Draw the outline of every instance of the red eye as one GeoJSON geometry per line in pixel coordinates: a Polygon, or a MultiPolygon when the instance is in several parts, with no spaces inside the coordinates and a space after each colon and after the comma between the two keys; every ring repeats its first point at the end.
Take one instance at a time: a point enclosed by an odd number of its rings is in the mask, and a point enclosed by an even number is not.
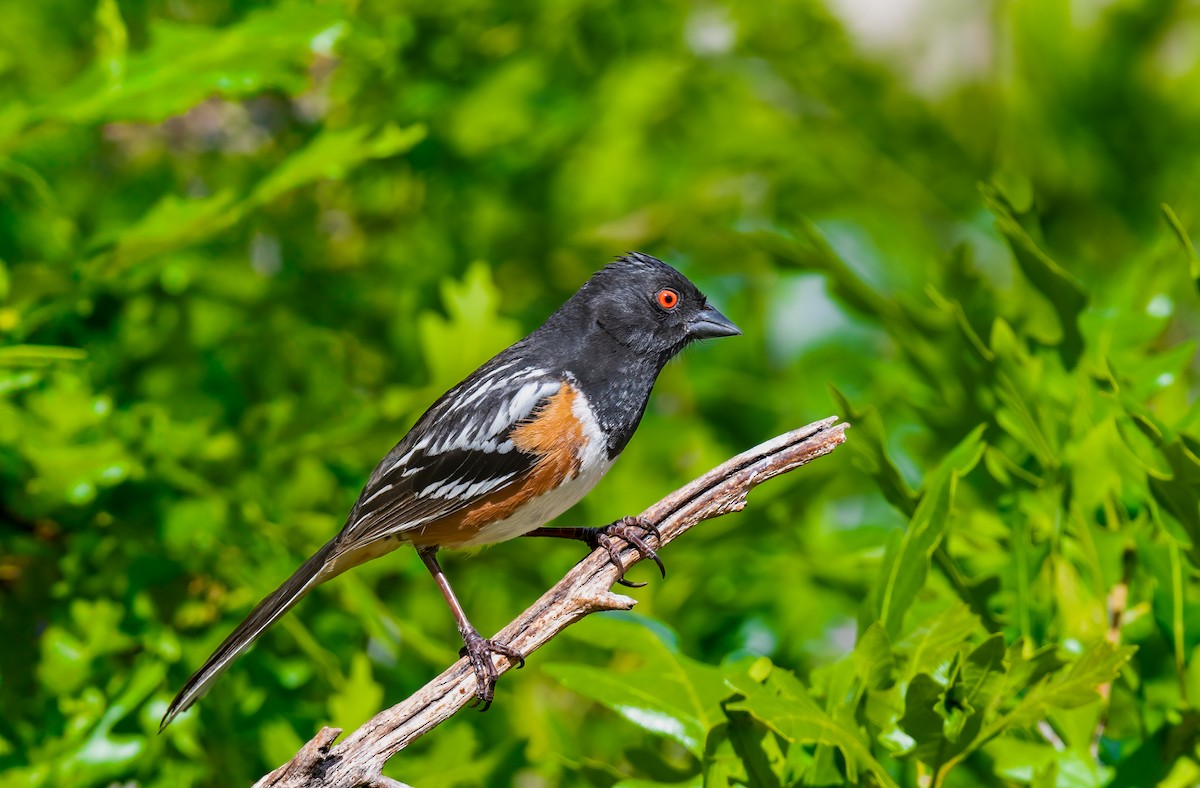
{"type": "Polygon", "coordinates": [[[666,288],[659,291],[656,296],[656,300],[659,306],[665,309],[670,310],[676,307],[679,302],[679,294],[673,289],[666,288]]]}

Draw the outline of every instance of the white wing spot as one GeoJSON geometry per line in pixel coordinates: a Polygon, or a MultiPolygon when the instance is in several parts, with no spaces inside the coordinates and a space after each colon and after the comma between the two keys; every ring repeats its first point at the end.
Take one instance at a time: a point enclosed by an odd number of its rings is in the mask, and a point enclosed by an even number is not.
{"type": "Polygon", "coordinates": [[[417,497],[421,498],[428,497],[438,497],[433,494],[443,485],[443,481],[438,481],[429,485],[421,491],[417,493],[417,497]]]}
{"type": "Polygon", "coordinates": [[[494,378],[489,378],[477,384],[473,390],[468,395],[454,404],[453,410],[461,410],[467,408],[473,403],[491,390],[496,382],[494,378]]]}
{"type": "Polygon", "coordinates": [[[496,488],[513,478],[518,473],[514,472],[505,475],[474,482],[468,481],[443,480],[431,484],[418,493],[418,497],[426,497],[438,499],[472,499],[496,488]]]}
{"type": "Polygon", "coordinates": [[[369,497],[363,501],[363,505],[368,504],[377,497],[393,488],[393,484],[387,484],[376,491],[369,497]]]}
{"type": "Polygon", "coordinates": [[[515,476],[517,473],[510,473],[503,476],[479,482],[467,488],[464,497],[470,499],[495,489],[515,476]]]}
{"type": "MultiPolygon", "coordinates": [[[[389,469],[388,472],[392,472],[408,463],[418,449],[423,448],[423,445],[419,444],[418,445],[396,460],[389,469]]],[[[427,443],[427,441],[422,441],[422,444],[427,443]]]]}

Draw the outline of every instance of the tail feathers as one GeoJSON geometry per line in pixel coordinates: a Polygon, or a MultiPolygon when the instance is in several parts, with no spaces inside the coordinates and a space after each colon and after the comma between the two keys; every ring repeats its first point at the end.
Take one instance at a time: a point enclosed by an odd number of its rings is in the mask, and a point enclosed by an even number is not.
{"type": "Polygon", "coordinates": [[[318,584],[329,577],[330,573],[322,571],[329,567],[335,544],[332,540],[315,553],[282,585],[259,603],[247,617],[222,643],[199,670],[191,676],[171,703],[160,724],[159,732],[166,728],[176,716],[187,709],[206,692],[230,664],[248,648],[263,632],[318,584]]]}

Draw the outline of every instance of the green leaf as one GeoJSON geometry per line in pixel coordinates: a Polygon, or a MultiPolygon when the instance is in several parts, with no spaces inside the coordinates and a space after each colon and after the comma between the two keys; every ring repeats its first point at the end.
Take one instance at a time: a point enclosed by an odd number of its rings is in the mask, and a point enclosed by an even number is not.
{"type": "Polygon", "coordinates": [[[768,677],[765,683],[759,683],[746,674],[729,677],[726,682],[743,697],[725,705],[727,709],[747,712],[763,722],[788,741],[822,744],[838,748],[845,759],[846,776],[850,782],[857,783],[859,772],[869,771],[880,785],[892,787],[896,785],[889,774],[875,758],[859,732],[834,720],[814,701],[800,682],[790,673],[776,669],[768,677]]]}
{"type": "Polygon", "coordinates": [[[965,641],[979,626],[979,620],[964,603],[955,602],[949,608],[923,621],[896,644],[896,652],[903,657],[903,679],[908,682],[918,673],[934,673],[955,653],[959,651],[965,641]]]}
{"type": "Polygon", "coordinates": [[[703,782],[707,788],[729,788],[746,785],[749,779],[747,766],[731,741],[728,721],[717,724],[711,729],[706,745],[703,761],[704,765],[703,782]]]}
{"type": "Polygon", "coordinates": [[[1168,224],[1176,235],[1187,257],[1189,265],[1189,273],[1198,292],[1200,292],[1200,259],[1188,233],[1170,205],[1162,203],[1160,207],[1168,224]]]}
{"type": "Polygon", "coordinates": [[[167,671],[161,661],[139,660],[134,668],[124,675],[108,698],[95,688],[88,688],[63,706],[70,720],[67,729],[59,738],[40,739],[30,753],[35,761],[49,764],[40,783],[47,785],[107,784],[127,772],[145,755],[153,736],[148,730],[138,728],[132,721],[122,724],[128,718],[134,717],[136,712],[163,683],[167,671]]]}
{"type": "Polygon", "coordinates": [[[633,779],[622,780],[614,784],[611,788],[701,788],[705,783],[704,777],[698,774],[697,776],[681,782],[661,782],[649,780],[633,779]]]}
{"type": "Polygon", "coordinates": [[[1006,652],[1002,635],[996,634],[986,640],[971,652],[961,666],[959,674],[944,702],[946,722],[943,732],[949,741],[965,745],[972,739],[980,726],[985,710],[990,707],[999,696],[1003,683],[1006,668],[1004,663],[1006,652]],[[975,724],[968,730],[968,720],[975,724]]]}
{"type": "Polygon", "coordinates": [[[1006,686],[1003,695],[1010,697],[1015,697],[1048,676],[1054,673],[1067,664],[1059,655],[1055,645],[1047,645],[1027,653],[1028,643],[1024,638],[1019,638],[1009,645],[1006,661],[1008,665],[1006,686]]]}
{"type": "Polygon", "coordinates": [[[989,741],[1011,729],[1031,726],[1055,712],[1076,708],[1099,700],[1098,686],[1111,682],[1136,649],[1132,647],[1116,647],[1106,641],[1097,642],[1066,668],[1046,676],[1046,671],[1053,669],[1056,663],[1050,649],[1041,649],[1028,657],[1022,656],[1023,644],[1019,641],[1008,648],[1008,674],[990,699],[991,708],[983,712],[988,718],[977,736],[973,736],[970,744],[946,760],[946,770],[989,741]],[[1005,713],[993,713],[1030,682],[1036,682],[1005,713]]]}
{"type": "Polygon", "coordinates": [[[1074,368],[1083,350],[1084,340],[1078,324],[1079,316],[1087,305],[1088,297],[1081,283],[1053,260],[1040,248],[1014,216],[1014,211],[1005,198],[993,187],[981,184],[980,189],[989,208],[996,217],[996,226],[1008,241],[1021,270],[1034,287],[1046,297],[1058,315],[1062,336],[1059,352],[1066,368],[1074,368]]]}
{"type": "Polygon", "coordinates": [[[1136,649],[1128,646],[1116,647],[1106,641],[1099,641],[1087,650],[1066,669],[1050,677],[1029,690],[1009,712],[987,727],[984,739],[1007,728],[1031,725],[1056,709],[1077,707],[1098,700],[1097,687],[1112,681],[1122,666],[1129,660],[1136,649]]]}
{"type": "Polygon", "coordinates": [[[865,686],[875,690],[890,685],[895,663],[892,645],[883,626],[879,622],[875,622],[858,638],[851,656],[857,674],[865,686]]]}
{"type": "Polygon", "coordinates": [[[780,749],[775,734],[765,724],[744,712],[737,712],[727,709],[729,739],[735,752],[743,765],[749,784],[766,788],[778,788],[782,785],[781,778],[786,767],[786,756],[780,749]]]}
{"type": "MultiPolygon", "coordinates": [[[[1001,777],[1019,784],[1058,786],[1074,788],[1108,784],[1104,778],[1102,768],[1088,753],[1070,749],[1060,751],[1045,743],[1018,740],[1010,737],[992,742],[984,751],[994,761],[996,773],[1001,777]],[[1041,780],[1045,775],[1054,775],[1055,779],[1041,780]]],[[[1158,783],[1148,781],[1137,785],[1150,785],[1158,783]]]]}
{"type": "Polygon", "coordinates": [[[1194,563],[1200,566],[1200,457],[1177,436],[1172,440],[1159,440],[1158,447],[1172,469],[1171,477],[1167,478],[1155,473],[1148,474],[1149,487],[1154,497],[1183,527],[1191,544],[1190,554],[1194,563]]]}
{"type": "Polygon", "coordinates": [[[1004,685],[1006,652],[1002,636],[997,634],[984,641],[964,659],[946,686],[923,672],[914,677],[905,696],[905,712],[898,725],[917,743],[907,754],[921,760],[937,773],[942,767],[971,746],[983,726],[985,716],[991,709],[1004,685]]]}
{"type": "Polygon", "coordinates": [[[173,195],[164,196],[137,222],[123,229],[112,248],[113,260],[117,267],[124,267],[166,252],[203,241],[234,225],[243,216],[244,208],[231,190],[225,190],[203,198],[183,198],[173,195]]]}
{"type": "Polygon", "coordinates": [[[887,439],[881,417],[877,409],[870,406],[857,410],[839,389],[831,385],[830,390],[846,420],[855,426],[856,439],[847,446],[859,465],[874,481],[887,501],[907,517],[911,517],[916,508],[918,496],[913,492],[890,457],[887,447],[887,439]]]}
{"type": "Polygon", "coordinates": [[[686,680],[676,680],[676,686],[664,693],[656,683],[648,681],[645,687],[639,685],[648,678],[640,673],[637,677],[616,675],[611,670],[586,666],[561,664],[545,665],[545,671],[565,687],[605,705],[629,721],[649,732],[671,738],[699,757],[703,754],[703,743],[709,727],[714,723],[716,716],[692,703],[687,691],[679,692],[680,687],[686,685],[686,680]]]}
{"type": "Polygon", "coordinates": [[[793,265],[824,272],[828,276],[830,289],[836,297],[854,310],[887,322],[902,321],[901,311],[895,302],[880,295],[853,270],[836,252],[818,226],[810,221],[804,220],[799,223],[800,238],[791,238],[775,233],[757,233],[754,239],[775,256],[793,265]]]}
{"type": "Polygon", "coordinates": [[[914,741],[914,745],[904,755],[911,756],[936,769],[954,752],[946,752],[954,746],[946,740],[944,733],[945,718],[938,711],[946,688],[929,674],[919,672],[910,682],[906,691],[904,713],[898,723],[900,728],[914,741]]]}
{"type": "MultiPolygon", "coordinates": [[[[402,128],[389,124],[373,136],[369,127],[362,126],[338,131],[326,131],[265,176],[247,198],[239,200],[231,190],[225,190],[203,198],[181,198],[175,195],[166,195],[137,222],[121,230],[112,247],[113,265],[102,266],[110,273],[143,260],[204,241],[239,223],[253,208],[271,201],[290,191],[322,179],[338,179],[367,161],[392,156],[409,149],[425,136],[424,126],[416,125],[402,128]]],[[[97,248],[102,251],[107,243],[99,240],[97,248]]]]}
{"type": "Polygon", "coordinates": [[[167,508],[160,529],[162,545],[166,555],[185,556],[213,549],[217,533],[221,531],[229,515],[226,499],[213,495],[202,497],[182,497],[167,508]]]}
{"type": "Polygon", "coordinates": [[[681,655],[674,643],[636,617],[617,618],[605,616],[591,618],[574,633],[597,645],[640,656],[643,662],[634,672],[627,674],[615,673],[612,669],[559,663],[545,666],[544,670],[563,685],[606,706],[647,731],[673,739],[699,758],[703,757],[706,738],[710,729],[723,720],[719,703],[728,693],[721,670],[681,655]]]}
{"type": "Polygon", "coordinates": [[[880,575],[872,589],[865,611],[871,620],[881,620],[888,635],[894,638],[901,634],[904,615],[925,583],[933,553],[944,535],[953,505],[958,480],[972,469],[981,457],[984,447],[982,440],[984,425],[979,425],[945,457],[941,465],[928,478],[920,501],[906,530],[889,544],[880,575]]]}
{"type": "Polygon", "coordinates": [[[406,757],[384,767],[385,775],[394,769],[396,778],[418,786],[492,785],[500,782],[503,764],[510,758],[514,748],[521,746],[521,742],[487,742],[491,748],[481,753],[479,738],[473,726],[462,724],[448,724],[439,728],[436,736],[431,736],[429,749],[420,755],[406,753],[406,757]]]}
{"type": "Polygon", "coordinates": [[[93,443],[76,441],[65,435],[46,435],[47,439],[40,443],[30,443],[25,446],[25,455],[39,475],[39,489],[42,494],[75,505],[86,505],[92,501],[100,488],[118,485],[136,471],[127,453],[128,447],[113,439],[93,443]]]}
{"type": "Polygon", "coordinates": [[[79,361],[88,357],[85,350],[79,348],[45,345],[11,345],[6,347],[0,347],[0,367],[33,367],[46,365],[64,361],[79,361]]]}
{"type": "Polygon", "coordinates": [[[95,13],[96,31],[96,66],[109,77],[110,83],[119,81],[124,76],[126,54],[128,42],[127,30],[121,15],[117,0],[100,0],[97,4],[95,13]]]}
{"type": "Polygon", "coordinates": [[[432,311],[421,314],[419,326],[424,355],[430,364],[433,387],[440,391],[470,372],[474,363],[471,359],[489,356],[520,337],[518,327],[513,321],[500,316],[501,295],[493,280],[490,268],[478,262],[468,269],[462,281],[445,280],[442,284],[442,297],[449,318],[432,311]]]}
{"type": "MultiPolygon", "coordinates": [[[[114,73],[118,44],[108,45],[101,60],[93,69],[35,109],[36,117],[87,124],[119,120],[156,122],[178,114],[215,95],[234,99],[276,88],[295,95],[307,87],[306,67],[317,49],[327,50],[343,29],[336,5],[289,2],[253,11],[236,24],[219,29],[155,19],[150,31],[150,46],[125,58],[123,73],[114,73]]],[[[119,36],[112,14],[104,14],[108,39],[119,36]]]]}
{"type": "Polygon", "coordinates": [[[325,130],[300,151],[292,155],[259,183],[252,194],[251,201],[257,204],[266,203],[289,191],[320,179],[341,179],[351,170],[369,160],[387,158],[408,150],[421,141],[426,135],[425,127],[417,124],[403,128],[390,124],[374,135],[369,127],[361,126],[333,131],[325,130]]]}
{"type": "Polygon", "coordinates": [[[1029,352],[1011,325],[999,317],[993,321],[990,343],[996,357],[994,394],[1000,405],[993,410],[993,417],[1003,430],[1014,438],[1021,449],[1031,452],[1044,469],[1058,468],[1060,451],[1052,444],[1039,418],[1038,408],[1044,381],[1040,372],[1045,364],[1029,352]]]}
{"type": "Polygon", "coordinates": [[[353,730],[373,716],[382,709],[384,694],[383,688],[373,677],[370,659],[366,652],[360,651],[354,655],[349,673],[343,686],[330,696],[329,711],[331,723],[346,730],[353,730]]]}

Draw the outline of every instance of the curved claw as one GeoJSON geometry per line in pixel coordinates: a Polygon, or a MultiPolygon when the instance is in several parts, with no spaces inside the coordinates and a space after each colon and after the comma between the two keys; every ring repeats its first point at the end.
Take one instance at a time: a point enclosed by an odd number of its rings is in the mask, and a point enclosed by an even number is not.
{"type": "MultiPolygon", "coordinates": [[[[656,525],[641,517],[627,516],[605,527],[597,528],[593,531],[595,544],[604,547],[609,554],[611,562],[618,567],[624,569],[620,556],[620,550],[614,542],[614,537],[622,539],[637,550],[642,557],[653,561],[659,569],[661,576],[665,578],[665,566],[655,550],[647,544],[644,538],[634,533],[634,529],[639,529],[645,532],[645,536],[653,535],[661,544],[662,540],[661,532],[656,525]]],[[[646,583],[635,583],[627,580],[622,576],[616,582],[624,587],[637,588],[644,587],[646,583]]]]}
{"type": "Polygon", "coordinates": [[[639,537],[631,533],[622,533],[621,536],[636,548],[643,557],[651,560],[658,566],[661,575],[665,580],[665,566],[655,550],[650,547],[639,537]]]}
{"type": "Polygon", "coordinates": [[[525,659],[521,653],[509,646],[482,637],[473,630],[464,635],[464,645],[460,652],[460,656],[468,657],[476,677],[477,685],[475,698],[467,706],[471,708],[479,707],[479,711],[487,711],[493,703],[495,685],[499,674],[492,660],[492,655],[499,654],[509,659],[519,669],[524,667],[525,659]]]}

